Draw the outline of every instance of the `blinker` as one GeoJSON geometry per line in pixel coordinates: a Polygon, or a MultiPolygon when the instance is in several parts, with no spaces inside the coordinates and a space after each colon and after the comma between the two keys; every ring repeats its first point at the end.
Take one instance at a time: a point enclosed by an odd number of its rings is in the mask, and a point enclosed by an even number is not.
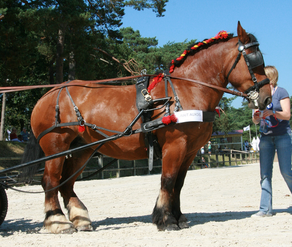
{"type": "Polygon", "coordinates": [[[259,50],[257,51],[246,55],[247,59],[249,62],[251,69],[255,68],[264,64],[264,62],[262,54],[259,50]]]}

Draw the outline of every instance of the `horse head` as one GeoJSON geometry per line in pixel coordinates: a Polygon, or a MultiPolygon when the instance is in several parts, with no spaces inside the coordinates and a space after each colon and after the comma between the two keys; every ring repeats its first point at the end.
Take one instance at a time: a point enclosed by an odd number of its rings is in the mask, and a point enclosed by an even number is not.
{"type": "Polygon", "coordinates": [[[238,37],[238,41],[237,45],[238,47],[237,56],[233,64],[230,65],[227,76],[227,80],[238,90],[247,94],[247,98],[249,102],[248,106],[253,109],[258,108],[261,110],[265,109],[267,105],[271,102],[271,93],[269,84],[269,80],[266,76],[264,70],[264,62],[262,54],[259,48],[259,44],[256,39],[253,35],[248,33],[244,30],[239,21],[238,23],[237,31],[238,37]]]}

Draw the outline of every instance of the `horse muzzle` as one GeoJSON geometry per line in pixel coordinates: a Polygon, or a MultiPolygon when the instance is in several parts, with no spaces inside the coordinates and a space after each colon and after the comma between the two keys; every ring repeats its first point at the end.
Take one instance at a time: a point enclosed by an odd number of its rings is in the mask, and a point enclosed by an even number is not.
{"type": "Polygon", "coordinates": [[[270,80],[267,78],[255,84],[251,87],[249,89],[245,91],[245,94],[247,94],[247,98],[249,102],[248,106],[252,109],[257,109],[264,110],[268,104],[270,104],[272,100],[270,95],[265,94],[264,92],[260,92],[260,89],[264,86],[270,83],[270,80]]]}
{"type": "Polygon", "coordinates": [[[262,110],[266,109],[267,105],[269,105],[272,101],[272,100],[271,96],[267,95],[268,96],[259,96],[261,95],[257,92],[254,92],[250,98],[248,95],[248,102],[249,100],[248,107],[251,109],[257,109],[262,110]]]}

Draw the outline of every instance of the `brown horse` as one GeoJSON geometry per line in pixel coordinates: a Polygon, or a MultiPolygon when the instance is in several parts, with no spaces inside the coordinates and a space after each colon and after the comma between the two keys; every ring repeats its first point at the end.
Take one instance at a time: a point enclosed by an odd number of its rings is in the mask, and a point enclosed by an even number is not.
{"type": "MultiPolygon", "coordinates": [[[[71,86],[75,81],[65,84],[68,89],[58,87],[51,90],[38,101],[31,115],[31,126],[35,137],[41,136],[39,144],[46,156],[52,155],[69,149],[74,144],[91,143],[104,138],[102,134],[87,127],[81,130],[75,125],[55,128],[44,135],[40,134],[54,125],[56,112],[55,108],[58,101],[58,123],[76,122],[76,111],[80,113],[86,122],[107,129],[123,132],[138,114],[136,103],[136,90],[134,85],[125,86],[102,85],[91,82],[83,86],[71,86]],[[77,111],[72,102],[78,107],[77,111]]],[[[230,34],[218,35],[214,38],[197,43],[172,63],[171,70],[173,78],[182,78],[195,79],[224,89],[229,81],[239,92],[248,92],[249,107],[264,109],[271,100],[269,82],[264,72],[263,61],[255,37],[247,33],[238,22],[237,33],[239,37],[234,37],[230,34]]],[[[187,220],[180,210],[180,194],[188,168],[199,150],[210,138],[212,133],[212,122],[187,122],[168,125],[154,131],[162,151],[162,163],[161,188],[153,212],[153,221],[157,226],[159,230],[170,229],[175,230],[188,227],[187,220]]],[[[95,146],[80,152],[75,153],[67,159],[63,156],[46,161],[42,184],[45,191],[45,211],[46,215],[44,224],[47,229],[54,233],[72,232],[78,230],[92,230],[91,221],[86,207],[78,198],[73,189],[74,183],[81,171],[68,182],[57,189],[53,189],[79,169],[93,152],[95,146]],[[64,203],[69,213],[68,220],[62,212],[58,198],[58,190],[64,199],[64,203]]],[[[221,90],[196,83],[190,80],[172,79],[173,87],[179,99],[183,110],[200,110],[213,113],[223,94],[221,90]]],[[[100,148],[99,152],[105,155],[119,159],[133,160],[148,158],[143,133],[138,133],[107,142],[100,148]]],[[[150,93],[152,99],[165,98],[165,84],[161,82],[152,87],[150,93]]],[[[164,108],[154,111],[152,119],[161,118],[165,113],[164,108]]],[[[168,84],[169,96],[176,98],[170,85],[168,84]]],[[[174,113],[174,101],[171,101],[170,114],[174,113]]],[[[141,118],[135,123],[134,128],[140,128],[141,118]]],[[[101,130],[105,134],[111,136],[112,132],[101,130]]]]}

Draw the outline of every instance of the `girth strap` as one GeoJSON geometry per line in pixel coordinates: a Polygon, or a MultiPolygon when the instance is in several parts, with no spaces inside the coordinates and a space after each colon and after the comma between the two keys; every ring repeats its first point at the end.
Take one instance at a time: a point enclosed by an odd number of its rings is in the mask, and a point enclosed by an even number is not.
{"type": "MultiPolygon", "coordinates": [[[[65,123],[58,123],[52,126],[44,131],[38,136],[37,141],[38,143],[42,137],[52,131],[56,128],[61,127],[75,126],[79,126],[81,124],[78,122],[69,122],[65,123]]],[[[101,131],[99,131],[99,129],[102,130],[118,134],[121,134],[122,132],[111,130],[94,125],[96,124],[91,124],[84,122],[84,125],[89,127],[101,135],[107,138],[109,136],[105,134],[101,131]]]]}

